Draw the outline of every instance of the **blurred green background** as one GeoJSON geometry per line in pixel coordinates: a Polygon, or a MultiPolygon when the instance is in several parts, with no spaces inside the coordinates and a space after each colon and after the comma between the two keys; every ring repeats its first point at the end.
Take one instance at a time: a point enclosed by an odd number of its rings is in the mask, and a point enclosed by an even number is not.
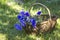
{"type": "MultiPolygon", "coordinates": [[[[26,11],[27,10],[28,11],[31,4],[36,3],[34,2],[38,3],[37,2],[41,3],[45,5],[50,9],[52,15],[53,14],[54,14],[58,16],[59,18],[60,16],[60,0],[0,0],[0,40],[60,40],[60,18],[57,19],[57,23],[53,32],[51,33],[46,33],[46,35],[42,34],[38,36],[32,35],[28,35],[22,30],[23,31],[19,31],[14,28],[14,24],[17,23],[18,19],[17,20],[17,15],[18,15],[20,10],[24,9],[26,11]]],[[[32,9],[32,13],[36,12],[38,10],[33,11],[32,9]]],[[[43,10],[43,13],[45,13],[45,10],[43,10]]]]}

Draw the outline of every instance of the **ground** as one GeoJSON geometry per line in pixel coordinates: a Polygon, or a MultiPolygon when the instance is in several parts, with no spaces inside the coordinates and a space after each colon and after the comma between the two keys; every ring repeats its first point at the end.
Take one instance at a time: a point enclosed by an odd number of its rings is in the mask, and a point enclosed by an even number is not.
{"type": "Polygon", "coordinates": [[[45,35],[44,34],[42,34],[38,36],[35,36],[35,35],[28,35],[22,30],[22,31],[19,31],[14,28],[14,24],[17,23],[18,19],[17,19],[17,16],[19,14],[19,12],[23,7],[25,10],[28,10],[26,8],[28,8],[27,4],[28,5],[27,3],[23,6],[23,5],[19,5],[14,2],[10,2],[11,3],[7,2],[7,3],[4,3],[5,1],[4,2],[2,1],[0,2],[0,40],[60,40],[60,4],[59,4],[59,1],[56,1],[54,2],[54,1],[51,1],[51,3],[47,2],[44,3],[44,2],[42,2],[44,5],[48,6],[51,11],[51,14],[54,14],[57,15],[59,18],[57,19],[57,23],[53,32],[50,33],[46,33],[45,35]],[[27,7],[26,7],[27,6],[27,7]]]}

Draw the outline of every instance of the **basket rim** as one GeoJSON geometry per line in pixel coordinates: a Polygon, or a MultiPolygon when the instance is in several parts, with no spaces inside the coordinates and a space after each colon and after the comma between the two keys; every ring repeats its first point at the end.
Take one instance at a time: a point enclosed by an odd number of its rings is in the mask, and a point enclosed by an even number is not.
{"type": "Polygon", "coordinates": [[[31,4],[31,5],[29,9],[29,13],[32,6],[33,7],[35,5],[40,5],[44,7],[48,12],[48,14],[51,20],[51,13],[49,8],[45,5],[41,3],[35,3],[31,4]]]}

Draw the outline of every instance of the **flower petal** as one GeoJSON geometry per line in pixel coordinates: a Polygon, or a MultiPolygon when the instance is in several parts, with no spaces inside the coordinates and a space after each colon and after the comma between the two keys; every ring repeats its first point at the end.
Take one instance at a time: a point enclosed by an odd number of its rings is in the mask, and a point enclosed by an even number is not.
{"type": "Polygon", "coordinates": [[[35,28],[36,26],[36,20],[32,18],[31,20],[30,18],[30,22],[31,22],[33,27],[35,28]]]}
{"type": "Polygon", "coordinates": [[[27,10],[25,13],[26,16],[30,16],[29,12],[27,10]]]}
{"type": "Polygon", "coordinates": [[[20,21],[21,25],[25,27],[26,25],[25,21],[21,20],[20,21]]]}
{"type": "Polygon", "coordinates": [[[19,15],[16,17],[20,20],[23,20],[23,17],[19,15]]]}
{"type": "Polygon", "coordinates": [[[41,11],[39,11],[38,10],[37,15],[40,15],[41,13],[41,11]]]}
{"type": "Polygon", "coordinates": [[[24,16],[24,12],[25,14],[24,10],[21,10],[20,13],[20,15],[24,16]]]}
{"type": "Polygon", "coordinates": [[[22,30],[22,28],[19,24],[15,24],[14,27],[18,30],[22,30]]]}

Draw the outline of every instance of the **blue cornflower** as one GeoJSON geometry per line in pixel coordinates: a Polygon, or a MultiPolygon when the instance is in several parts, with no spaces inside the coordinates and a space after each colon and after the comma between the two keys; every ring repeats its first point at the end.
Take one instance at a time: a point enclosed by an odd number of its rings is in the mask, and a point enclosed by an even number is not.
{"type": "Polygon", "coordinates": [[[24,12],[25,14],[24,10],[21,10],[20,13],[21,16],[24,16],[24,12]]]}
{"type": "Polygon", "coordinates": [[[21,28],[20,24],[15,24],[14,27],[18,30],[22,30],[22,26],[21,28]]]}
{"type": "Polygon", "coordinates": [[[20,22],[22,26],[26,26],[26,24],[24,20],[20,20],[20,22]]]}
{"type": "Polygon", "coordinates": [[[28,11],[27,12],[26,10],[25,15],[29,17],[30,15],[28,11]]]}
{"type": "Polygon", "coordinates": [[[41,13],[41,11],[39,11],[38,10],[37,15],[40,15],[41,13]]]}
{"type": "Polygon", "coordinates": [[[20,20],[24,20],[22,19],[25,18],[19,15],[16,17],[20,20]]]}
{"type": "Polygon", "coordinates": [[[33,17],[31,20],[30,18],[30,21],[33,27],[35,28],[36,26],[36,21],[33,17]]]}

